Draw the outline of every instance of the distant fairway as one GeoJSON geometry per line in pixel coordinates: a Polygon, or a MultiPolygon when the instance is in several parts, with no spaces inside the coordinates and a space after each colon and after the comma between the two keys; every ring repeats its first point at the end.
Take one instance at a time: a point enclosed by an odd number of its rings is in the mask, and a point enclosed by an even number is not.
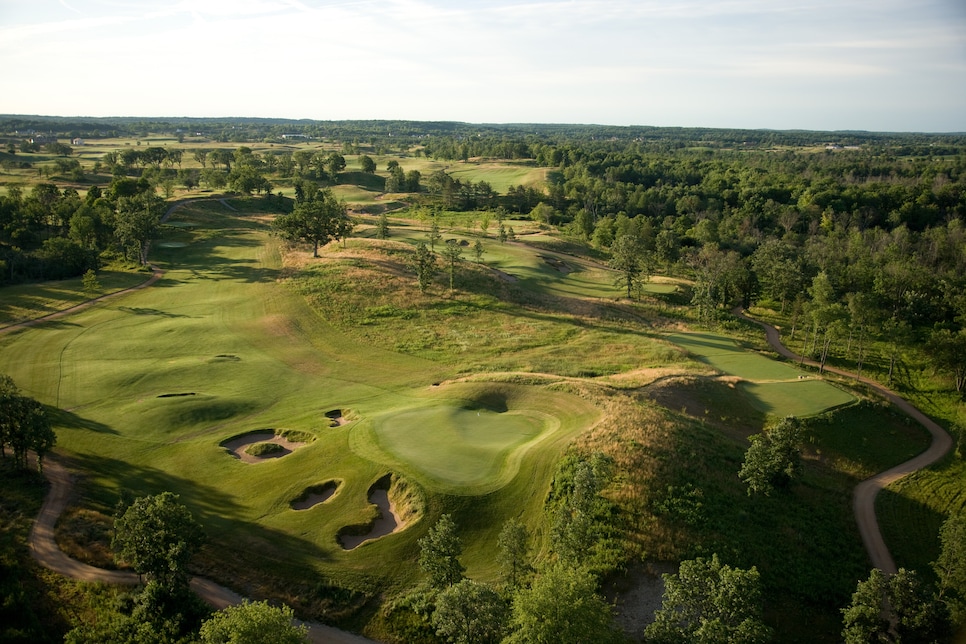
{"type": "Polygon", "coordinates": [[[499,412],[488,409],[470,409],[455,401],[447,404],[416,408],[386,415],[375,420],[377,440],[381,447],[407,461],[431,479],[450,485],[479,485],[497,480],[507,465],[507,458],[515,448],[525,444],[542,433],[549,426],[547,420],[527,411],[509,411],[499,412]]]}
{"type": "Polygon", "coordinates": [[[805,373],[785,363],[779,362],[740,347],[729,337],[707,333],[687,333],[669,336],[668,340],[686,349],[690,354],[721,372],[738,377],[745,381],[739,384],[750,394],[755,407],[766,413],[779,416],[808,416],[855,401],[853,396],[823,380],[818,380],[811,376],[802,379],[805,373]]]}

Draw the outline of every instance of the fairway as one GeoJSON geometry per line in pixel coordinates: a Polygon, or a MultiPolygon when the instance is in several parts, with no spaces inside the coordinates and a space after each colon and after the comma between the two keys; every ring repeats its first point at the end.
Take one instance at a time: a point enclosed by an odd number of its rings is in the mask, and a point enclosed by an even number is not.
{"type": "Polygon", "coordinates": [[[692,356],[719,371],[743,379],[740,385],[748,392],[755,407],[768,414],[779,416],[810,416],[854,401],[854,396],[822,380],[818,379],[785,363],[779,362],[740,347],[735,341],[725,336],[707,333],[686,333],[669,335],[668,340],[687,350],[692,356]]]}
{"type": "Polygon", "coordinates": [[[448,404],[404,410],[374,419],[377,441],[382,448],[407,461],[429,478],[449,485],[480,485],[496,480],[507,465],[507,456],[517,447],[525,444],[542,433],[548,424],[546,420],[528,411],[496,411],[484,408],[472,409],[455,401],[448,404]]]}
{"type": "MultiPolygon", "coordinates": [[[[419,504],[410,508],[405,529],[347,552],[336,539],[349,526],[365,526],[373,520],[374,507],[368,501],[371,486],[391,473],[421,494],[477,496],[476,507],[494,517],[495,527],[521,511],[540,513],[543,497],[531,492],[549,485],[552,468],[571,439],[600,416],[592,404],[568,394],[523,385],[446,384],[453,367],[380,348],[344,335],[316,313],[300,295],[280,282],[281,252],[262,219],[245,217],[215,201],[180,207],[153,248],[152,258],[166,273],[154,287],[99,304],[66,318],[0,337],[0,372],[8,373],[24,392],[50,406],[60,453],[86,477],[78,502],[107,516],[121,494],[175,492],[205,526],[215,567],[232,572],[240,559],[253,569],[293,575],[335,575],[350,585],[352,575],[369,575],[387,582],[410,573],[409,556],[424,528],[419,504]],[[225,449],[226,441],[268,428],[290,429],[309,437],[304,444],[255,463],[225,449]],[[293,511],[291,502],[328,481],[340,481],[339,493],[308,510],[293,511]],[[348,414],[345,424],[334,426],[328,414],[335,408],[348,414]],[[526,476],[518,476],[526,458],[526,476]]],[[[485,567],[493,558],[496,536],[483,530],[466,536],[466,549],[485,567]]]]}

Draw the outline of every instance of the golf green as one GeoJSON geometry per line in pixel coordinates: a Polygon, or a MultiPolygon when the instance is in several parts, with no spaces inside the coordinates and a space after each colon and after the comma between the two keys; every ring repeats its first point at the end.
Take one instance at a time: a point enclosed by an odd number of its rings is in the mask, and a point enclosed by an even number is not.
{"type": "Polygon", "coordinates": [[[379,446],[411,464],[427,477],[439,482],[452,485],[476,485],[498,478],[508,463],[508,457],[516,448],[529,442],[540,435],[547,428],[548,420],[533,411],[495,411],[485,408],[473,409],[455,402],[415,408],[384,415],[375,420],[376,439],[379,446]]]}

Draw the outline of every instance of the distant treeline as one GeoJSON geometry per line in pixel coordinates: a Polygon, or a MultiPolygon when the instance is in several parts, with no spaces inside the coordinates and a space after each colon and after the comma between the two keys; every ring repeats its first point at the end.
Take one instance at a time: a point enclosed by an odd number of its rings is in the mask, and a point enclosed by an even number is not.
{"type": "Polygon", "coordinates": [[[765,130],[566,124],[478,124],[446,121],[348,120],[327,121],[262,118],[159,118],[125,117],[98,118],[21,115],[0,115],[0,135],[9,140],[37,133],[63,138],[145,137],[150,134],[177,136],[201,135],[220,142],[280,141],[285,134],[371,145],[389,145],[400,150],[438,138],[437,154],[454,160],[464,155],[504,158],[535,158],[530,147],[536,143],[558,145],[566,141],[589,141],[608,142],[619,146],[631,140],[656,149],[678,149],[692,147],[749,149],[824,145],[888,147],[895,155],[924,154],[955,154],[966,148],[966,133],[886,133],[850,131],[765,130]],[[449,152],[443,152],[450,138],[455,145],[449,152]]]}

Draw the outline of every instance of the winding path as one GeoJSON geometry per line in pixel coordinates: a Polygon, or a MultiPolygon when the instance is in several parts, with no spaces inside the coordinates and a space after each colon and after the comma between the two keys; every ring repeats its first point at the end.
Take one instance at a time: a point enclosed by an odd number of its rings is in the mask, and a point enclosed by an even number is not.
{"type": "MultiPolygon", "coordinates": [[[[29,543],[32,557],[45,567],[70,578],[84,581],[123,585],[137,585],[140,577],[134,572],[107,570],[88,565],[68,557],[56,544],[55,531],[56,522],[68,505],[71,487],[71,476],[67,469],[54,458],[45,459],[43,472],[50,484],[50,489],[30,532],[29,543]]],[[[219,610],[227,606],[243,603],[244,597],[205,578],[193,577],[190,581],[191,589],[211,606],[219,610]]],[[[298,622],[309,627],[309,641],[315,643],[346,644],[375,644],[372,640],[329,626],[312,622],[298,622]]]]}
{"type": "MultiPolygon", "coordinates": [[[[44,567],[71,578],[84,581],[123,585],[137,585],[140,581],[139,576],[132,572],[101,569],[70,558],[56,545],[55,528],[58,519],[68,505],[71,487],[71,475],[64,466],[54,459],[51,454],[45,461],[43,471],[50,484],[50,488],[31,530],[28,540],[32,557],[44,567]]],[[[152,286],[163,277],[164,271],[154,265],[150,265],[152,273],[149,279],[137,285],[82,302],[69,308],[0,328],[0,334],[30,327],[78,312],[99,302],[152,286]]],[[[245,600],[242,596],[205,578],[193,577],[190,581],[190,586],[206,603],[219,610],[227,606],[240,604],[245,600]]],[[[309,627],[309,642],[321,644],[376,644],[371,640],[321,623],[297,621],[309,627]]],[[[179,207],[185,204],[184,200],[171,205],[163,217],[163,222],[179,207]]],[[[221,199],[226,207],[235,210],[221,199]]]]}
{"type": "MultiPolygon", "coordinates": [[[[937,462],[947,454],[953,443],[951,436],[940,426],[907,401],[888,388],[864,376],[826,365],[824,370],[862,382],[881,394],[893,404],[928,430],[932,438],[930,446],[923,452],[909,460],[859,483],[853,492],[853,509],[861,537],[874,567],[888,574],[896,574],[896,565],[882,536],[875,513],[875,501],[879,491],[897,480],[937,462]]],[[[767,342],[783,357],[812,366],[819,366],[818,362],[797,355],[782,344],[778,330],[773,326],[750,317],[739,307],[732,312],[738,317],[765,328],[767,342]]]]}

